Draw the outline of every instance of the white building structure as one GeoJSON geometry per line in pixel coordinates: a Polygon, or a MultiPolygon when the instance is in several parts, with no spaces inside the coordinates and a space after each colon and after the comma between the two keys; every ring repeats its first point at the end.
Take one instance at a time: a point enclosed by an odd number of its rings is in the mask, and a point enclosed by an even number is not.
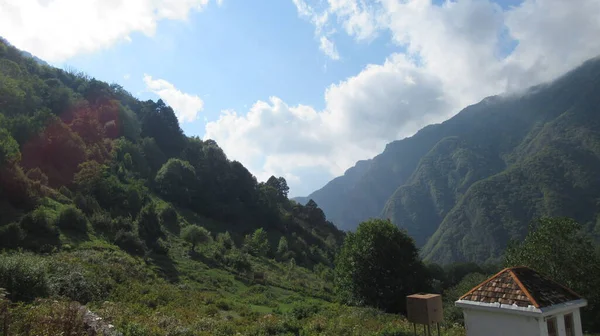
{"type": "Polygon", "coordinates": [[[587,305],[587,301],[571,290],[547,278],[527,267],[506,268],[485,281],[468,292],[455,302],[456,306],[463,309],[466,332],[468,336],[583,336],[579,309],[587,305]]]}

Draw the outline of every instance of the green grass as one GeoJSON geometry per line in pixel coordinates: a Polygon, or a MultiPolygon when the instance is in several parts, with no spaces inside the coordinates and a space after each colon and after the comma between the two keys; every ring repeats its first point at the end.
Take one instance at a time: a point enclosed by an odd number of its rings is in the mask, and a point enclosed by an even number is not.
{"type": "MultiPolygon", "coordinates": [[[[58,263],[72,268],[86,270],[76,284],[95,298],[86,306],[123,332],[125,336],[148,335],[382,335],[410,335],[411,327],[402,316],[382,313],[373,309],[346,307],[334,302],[332,285],[308,269],[298,266],[290,269],[287,264],[264,258],[247,256],[252,268],[251,272],[240,272],[222,262],[214,253],[218,243],[213,241],[201,245],[192,253],[189,246],[173,233],[167,232],[167,254],[150,254],[143,258],[132,256],[91,233],[86,239],[76,240],[69,236],[61,237],[70,247],[52,255],[33,255],[41,262],[48,264],[58,263]],[[260,280],[253,279],[255,273],[264,274],[260,280]]],[[[39,301],[11,308],[9,313],[22,319],[12,330],[19,336],[19,330],[42,330],[39,324],[45,314],[53,307],[51,301],[39,301]],[[28,316],[23,315],[26,307],[30,308],[28,316]]],[[[465,335],[460,327],[444,331],[444,335],[465,335]]],[[[181,219],[185,226],[200,218],[187,216],[181,219]]],[[[53,203],[51,209],[58,213],[62,205],[53,203]]],[[[64,328],[74,328],[77,322],[70,321],[64,328]]],[[[68,301],[60,309],[68,311],[68,301]]],[[[51,330],[58,334],[61,325],[51,330]]],[[[54,280],[49,276],[49,289],[54,280]]]]}

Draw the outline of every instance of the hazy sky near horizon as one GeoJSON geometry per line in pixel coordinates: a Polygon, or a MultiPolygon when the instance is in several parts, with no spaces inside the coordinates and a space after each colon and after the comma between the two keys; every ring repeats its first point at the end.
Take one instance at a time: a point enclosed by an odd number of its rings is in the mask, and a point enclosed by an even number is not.
{"type": "Polygon", "coordinates": [[[162,99],[174,108],[186,134],[215,139],[230,158],[240,161],[262,181],[271,175],[284,176],[291,188],[290,196],[306,196],[359,161],[379,154],[388,142],[410,136],[425,125],[447,119],[466,106],[490,95],[519,89],[553,79],[587,59],[600,54],[600,0],[468,0],[446,1],[413,0],[0,0],[0,34],[16,47],[28,51],[58,67],[73,67],[101,80],[119,84],[141,99],[162,99]]]}

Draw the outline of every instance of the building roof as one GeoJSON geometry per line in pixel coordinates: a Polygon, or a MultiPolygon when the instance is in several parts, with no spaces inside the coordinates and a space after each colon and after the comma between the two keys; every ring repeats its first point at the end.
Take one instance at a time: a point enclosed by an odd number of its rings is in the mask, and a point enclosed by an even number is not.
{"type": "Polygon", "coordinates": [[[529,268],[525,267],[515,267],[511,268],[506,268],[472,289],[458,300],[490,304],[497,303],[503,305],[515,305],[519,307],[529,307],[542,308],[568,302],[583,299],[578,294],[529,268]]]}

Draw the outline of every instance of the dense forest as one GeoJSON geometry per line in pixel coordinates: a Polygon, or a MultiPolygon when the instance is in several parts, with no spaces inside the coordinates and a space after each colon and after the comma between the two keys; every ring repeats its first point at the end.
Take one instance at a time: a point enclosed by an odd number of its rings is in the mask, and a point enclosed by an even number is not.
{"type": "MultiPolygon", "coordinates": [[[[411,235],[422,249],[420,254],[427,260],[445,264],[458,261],[499,262],[509,241],[523,239],[532,220],[544,216],[563,216],[573,218],[584,225],[586,231],[596,235],[600,234],[600,128],[600,58],[592,59],[553,82],[533,87],[522,93],[490,97],[465,109],[447,121],[426,127],[411,137],[389,143],[381,154],[370,160],[360,161],[345,173],[308,197],[320,205],[329,219],[342,229],[351,231],[361,222],[372,217],[388,218],[411,235]]],[[[306,202],[309,198],[297,198],[300,203],[306,202]]]]}
{"type": "MultiPolygon", "coordinates": [[[[259,228],[266,230],[272,247],[282,239],[287,241],[286,259],[294,258],[300,265],[331,264],[333,252],[343,236],[324,216],[316,203],[310,202],[305,206],[287,200],[288,187],[285,179],[273,177],[261,183],[239,162],[229,160],[215,141],[184,136],[173,110],[161,101],[139,101],[115,84],[111,85],[89,78],[83,74],[68,72],[43,65],[4,43],[0,47],[0,166],[2,170],[0,183],[1,239],[15,247],[22,247],[43,252],[61,248],[61,236],[72,230],[86,235],[88,228],[83,219],[71,224],[71,219],[89,218],[93,232],[120,246],[137,251],[140,255],[163,252],[161,238],[166,234],[160,224],[169,222],[168,229],[179,232],[176,208],[188,210],[199,216],[224,224],[206,227],[215,234],[228,232],[236,243],[241,244],[244,237],[259,228]]],[[[264,252],[271,255],[277,253],[274,248],[264,252]]]]}

